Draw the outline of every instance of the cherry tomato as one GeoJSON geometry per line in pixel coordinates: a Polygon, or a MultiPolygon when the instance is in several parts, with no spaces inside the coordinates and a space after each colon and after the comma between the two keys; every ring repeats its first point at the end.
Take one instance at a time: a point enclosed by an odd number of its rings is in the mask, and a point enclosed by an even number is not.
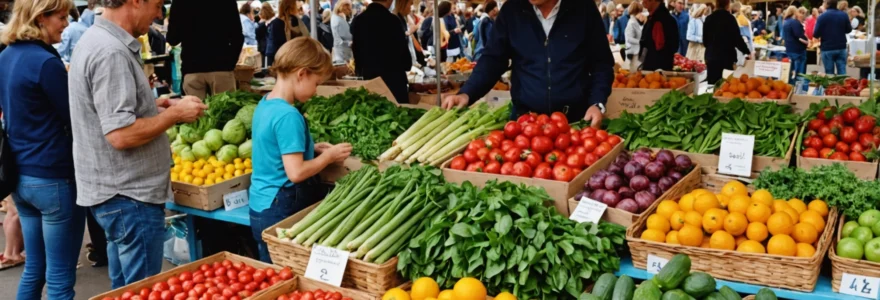
{"type": "Polygon", "coordinates": [[[158,282],[154,284],[152,288],[152,291],[159,291],[159,292],[163,291],[168,290],[169,286],[166,282],[158,282]]]}
{"type": "Polygon", "coordinates": [[[848,124],[852,124],[861,116],[861,112],[858,108],[854,107],[850,107],[843,112],[842,116],[844,121],[848,124]]]}
{"type": "Polygon", "coordinates": [[[530,138],[525,136],[526,135],[518,135],[514,140],[514,146],[521,149],[527,149],[531,146],[531,142],[530,138]]]}
{"type": "Polygon", "coordinates": [[[314,290],[313,296],[317,299],[323,299],[325,295],[325,292],[323,290],[319,289],[315,291],[314,290]]]}
{"type": "Polygon", "coordinates": [[[520,148],[514,147],[505,152],[502,157],[504,162],[519,162],[523,157],[523,152],[520,148]]]}
{"type": "Polygon", "coordinates": [[[253,278],[251,274],[246,271],[241,271],[238,275],[238,281],[242,283],[249,283],[253,281],[253,278]]]}
{"type": "Polygon", "coordinates": [[[535,168],[533,176],[534,178],[549,179],[553,179],[553,170],[550,164],[546,162],[542,162],[544,163],[541,163],[535,168]]]}
{"type": "Polygon", "coordinates": [[[809,130],[816,131],[818,131],[821,127],[821,126],[825,125],[825,122],[823,120],[819,119],[812,119],[808,124],[808,126],[809,130]]]}
{"type": "Polygon", "coordinates": [[[541,114],[540,116],[539,114],[535,122],[542,125],[545,124],[549,123],[551,120],[549,116],[544,114],[541,114]]]}
{"type": "Polygon", "coordinates": [[[172,295],[175,295],[184,292],[184,290],[181,284],[172,284],[174,285],[169,285],[169,289],[167,290],[171,291],[172,295]]]}
{"type": "Polygon", "coordinates": [[[232,283],[229,287],[232,291],[237,293],[243,290],[244,290],[244,284],[243,284],[239,282],[234,282],[236,283],[232,283]]]}
{"type": "Polygon", "coordinates": [[[183,282],[187,281],[192,280],[192,273],[188,271],[183,271],[178,277],[179,281],[183,282]]]}
{"type": "Polygon", "coordinates": [[[855,121],[854,126],[857,132],[862,133],[871,133],[876,125],[876,120],[873,116],[865,115],[860,117],[855,121]]]}
{"type": "Polygon", "coordinates": [[[866,159],[864,155],[862,153],[858,152],[851,152],[849,155],[849,160],[853,161],[857,161],[862,162],[866,161],[866,159]]]}
{"type": "Polygon", "coordinates": [[[554,144],[553,146],[553,141],[550,137],[544,136],[536,136],[531,139],[531,145],[530,149],[542,155],[548,153],[553,150],[554,144]]]}
{"type": "MultiPolygon", "coordinates": [[[[554,164],[561,160],[561,159],[564,154],[559,150],[553,150],[545,155],[544,160],[544,161],[549,163],[554,164]]],[[[536,172],[537,174],[537,169],[536,172]]]]}
{"type": "Polygon", "coordinates": [[[214,272],[214,276],[223,276],[226,274],[227,268],[221,266],[221,267],[215,269],[214,272]]]}
{"type": "Polygon", "coordinates": [[[292,300],[286,295],[281,295],[275,300],[292,300]]]}
{"type": "Polygon", "coordinates": [[[583,140],[583,147],[585,148],[587,152],[593,152],[599,144],[599,141],[595,138],[591,137],[583,140]]]}
{"type": "Polygon", "coordinates": [[[207,264],[204,264],[200,266],[199,271],[203,271],[201,272],[207,271],[211,269],[211,266],[207,264]]]}
{"type": "Polygon", "coordinates": [[[524,160],[529,166],[533,169],[538,166],[541,162],[543,162],[541,155],[537,153],[533,152],[529,152],[526,156],[524,160]]]}
{"type": "Polygon", "coordinates": [[[501,164],[502,163],[496,160],[491,160],[486,165],[483,170],[485,173],[496,174],[500,174],[501,164]]]}
{"type": "Polygon", "coordinates": [[[501,144],[501,151],[504,152],[505,152],[510,149],[510,148],[515,146],[515,144],[513,140],[503,140],[501,144]]]}
{"type": "Polygon", "coordinates": [[[567,133],[563,133],[558,135],[555,139],[554,144],[555,149],[562,150],[567,149],[571,144],[571,135],[567,133]]]}
{"type": "Polygon", "coordinates": [[[477,149],[476,155],[477,153],[478,160],[481,162],[485,162],[488,158],[489,160],[489,154],[490,150],[487,148],[482,148],[478,150],[477,149]]]}
{"type": "Polygon", "coordinates": [[[270,284],[266,282],[261,282],[259,286],[259,290],[263,290],[266,289],[271,286],[270,284]]]}
{"type": "Polygon", "coordinates": [[[568,123],[568,119],[567,119],[566,115],[560,112],[554,112],[550,114],[550,119],[555,122],[563,122],[568,123]]]}
{"type": "Polygon", "coordinates": [[[450,164],[450,168],[456,170],[464,170],[467,164],[467,162],[462,155],[456,155],[452,160],[450,164]]]}
{"type": "Polygon", "coordinates": [[[222,266],[228,269],[229,268],[233,265],[232,261],[226,259],[221,262],[221,264],[222,266]]]}
{"type": "Polygon", "coordinates": [[[565,164],[571,168],[583,168],[584,164],[584,157],[578,154],[574,154],[569,156],[568,157],[565,162],[565,164]]]}
{"type": "Polygon", "coordinates": [[[512,175],[522,177],[530,177],[532,174],[532,169],[530,165],[525,162],[518,162],[513,165],[512,174],[512,175]]]}
{"type": "Polygon", "coordinates": [[[514,162],[506,162],[502,164],[501,170],[501,174],[504,175],[511,175],[513,174],[513,170],[514,162]]]}
{"type": "Polygon", "coordinates": [[[265,271],[267,277],[269,278],[274,277],[277,273],[275,269],[270,268],[266,268],[265,271]]]}
{"type": "Polygon", "coordinates": [[[610,152],[612,148],[611,145],[606,142],[601,142],[596,148],[593,152],[596,155],[601,158],[609,152],[610,152]]]}
{"type": "Polygon", "coordinates": [[[167,291],[162,291],[160,294],[160,299],[163,300],[171,300],[173,299],[173,295],[175,295],[176,294],[171,292],[171,291],[165,290],[167,291]]]}
{"type": "Polygon", "coordinates": [[[181,286],[185,292],[187,292],[191,290],[194,287],[195,283],[191,280],[187,280],[182,283],[181,286]]]}
{"type": "Polygon", "coordinates": [[[817,158],[819,154],[818,151],[812,148],[807,148],[802,152],[802,156],[804,157],[813,158],[817,158]]]}
{"type": "Polygon", "coordinates": [[[839,141],[835,144],[835,148],[836,152],[842,152],[845,154],[849,153],[851,151],[850,150],[849,144],[846,143],[841,141],[839,141]]]}
{"type": "Polygon", "coordinates": [[[504,127],[503,132],[504,132],[504,136],[509,139],[513,139],[514,138],[522,132],[522,126],[518,123],[513,121],[509,121],[504,127]]]}
{"type": "Polygon", "coordinates": [[[177,277],[171,277],[165,282],[167,283],[169,287],[173,285],[180,285],[182,281],[177,277]]]}
{"type": "Polygon", "coordinates": [[[485,141],[481,139],[477,139],[470,142],[467,148],[467,150],[475,150],[475,151],[479,149],[487,147],[486,146],[485,141]]]}
{"type": "Polygon", "coordinates": [[[820,137],[823,137],[829,134],[831,134],[831,130],[829,126],[828,125],[824,125],[819,128],[818,133],[820,137]]]}
{"type": "Polygon", "coordinates": [[[172,298],[175,300],[184,300],[188,297],[186,293],[178,293],[172,298]]]}
{"type": "Polygon", "coordinates": [[[570,167],[564,164],[557,164],[553,169],[553,179],[560,181],[567,182],[572,180],[574,176],[572,171],[570,167]]]}
{"type": "Polygon", "coordinates": [[[470,163],[466,168],[465,170],[469,172],[482,172],[485,167],[485,163],[481,161],[477,161],[477,162],[470,163]]]}
{"type": "Polygon", "coordinates": [[[341,300],[343,297],[341,293],[337,291],[338,292],[333,292],[331,295],[331,299],[334,300],[341,300]]]}
{"type": "Polygon", "coordinates": [[[501,141],[505,139],[505,134],[503,131],[499,130],[494,130],[492,131],[491,131],[487,138],[490,138],[495,139],[500,142],[501,141]]]}
{"type": "Polygon", "coordinates": [[[282,281],[281,277],[277,275],[270,278],[270,283],[274,285],[282,281]]]}
{"type": "Polygon", "coordinates": [[[589,153],[584,156],[584,165],[587,167],[591,166],[596,163],[596,162],[599,158],[596,154],[592,153],[589,153]]]}
{"type": "Polygon", "coordinates": [[[233,263],[232,266],[236,271],[238,271],[242,270],[245,266],[243,263],[235,262],[237,263],[233,263]]]}
{"type": "Polygon", "coordinates": [[[824,148],[819,151],[819,157],[822,158],[830,158],[831,155],[834,151],[830,148],[824,148]]]}
{"type": "Polygon", "coordinates": [[[465,151],[463,155],[464,159],[469,163],[471,163],[476,162],[480,160],[477,154],[477,150],[469,149],[465,151]]]}
{"type": "Polygon", "coordinates": [[[226,278],[228,278],[230,280],[234,280],[238,279],[238,272],[233,269],[226,271],[226,278]]]}
{"type": "Polygon", "coordinates": [[[523,127],[522,134],[526,136],[527,138],[531,138],[537,136],[541,134],[541,129],[538,124],[528,124],[524,126],[523,127]]]}
{"type": "Polygon", "coordinates": [[[144,298],[148,297],[151,291],[151,289],[147,288],[143,288],[138,292],[137,296],[138,295],[144,298]]]}
{"type": "Polygon", "coordinates": [[[606,142],[610,144],[612,147],[615,146],[621,142],[622,140],[619,136],[615,135],[610,135],[606,141],[606,142]]]}
{"type": "Polygon", "coordinates": [[[541,134],[552,139],[555,139],[559,134],[560,133],[558,128],[555,124],[551,123],[541,124],[541,134]]]}
{"type": "Polygon", "coordinates": [[[838,160],[845,161],[849,160],[849,156],[841,152],[834,152],[829,158],[833,160],[838,160]]]}
{"type": "Polygon", "coordinates": [[[257,287],[258,289],[258,284],[254,282],[250,282],[245,285],[245,290],[252,292],[256,291],[257,287]]]}
{"type": "Polygon", "coordinates": [[[222,263],[220,262],[215,262],[212,264],[212,268],[214,269],[218,268],[222,266],[222,263]]]}
{"type": "Polygon", "coordinates": [[[834,147],[838,141],[837,137],[832,134],[827,134],[829,135],[824,135],[822,138],[824,146],[827,147],[834,147]]]}

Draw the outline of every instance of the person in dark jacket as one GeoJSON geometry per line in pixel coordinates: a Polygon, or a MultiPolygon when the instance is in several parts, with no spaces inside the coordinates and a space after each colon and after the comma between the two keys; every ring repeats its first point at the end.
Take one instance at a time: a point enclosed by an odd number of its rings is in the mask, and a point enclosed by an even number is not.
{"type": "Polygon", "coordinates": [[[490,39],[489,35],[492,31],[492,27],[494,26],[494,22],[499,12],[497,2],[493,0],[488,0],[485,4],[485,12],[481,19],[477,28],[475,31],[475,50],[474,61],[479,61],[480,58],[485,47],[485,45],[490,39]]]}
{"type": "Polygon", "coordinates": [[[281,0],[279,3],[277,17],[269,23],[268,30],[266,52],[268,64],[270,67],[274,61],[275,55],[284,43],[297,37],[304,36],[309,36],[309,31],[304,23],[298,16],[300,9],[298,0],[281,0]]]}
{"type": "Polygon", "coordinates": [[[240,55],[244,40],[237,4],[234,0],[224,0],[214,1],[209,5],[204,5],[202,1],[192,0],[175,0],[172,6],[167,35],[167,42],[173,46],[184,44],[181,54],[183,79],[183,88],[185,93],[203,99],[208,95],[230,91],[235,89],[235,80],[233,71],[240,55]]]}
{"type": "Polygon", "coordinates": [[[332,14],[330,10],[325,10],[322,14],[322,21],[317,24],[318,34],[318,40],[325,48],[328,52],[332,50],[333,44],[333,37],[332,30],[330,24],[331,14],[332,14]]]}
{"type": "Polygon", "coordinates": [[[672,70],[674,55],[679,48],[679,32],[677,23],[668,10],[663,4],[661,0],[644,0],[643,4],[650,14],[644,27],[640,44],[643,70],[672,70]]]}
{"type": "Polygon", "coordinates": [[[614,27],[613,31],[614,35],[614,43],[618,45],[625,45],[626,41],[625,34],[625,30],[630,18],[628,11],[629,10],[617,9],[618,17],[614,23],[614,27]]]}
{"type": "Polygon", "coordinates": [[[353,55],[355,60],[355,72],[367,80],[381,77],[399,103],[408,103],[407,85],[408,81],[406,74],[412,67],[412,60],[409,50],[405,33],[400,19],[389,10],[393,0],[374,0],[363,13],[355,17],[351,24],[352,44],[353,55]]]}
{"type": "Polygon", "coordinates": [[[259,13],[260,21],[258,22],[256,32],[255,32],[258,45],[258,51],[264,58],[264,68],[269,66],[265,64],[267,55],[266,53],[268,32],[268,25],[275,17],[275,12],[271,5],[267,2],[264,2],[259,13]]]}
{"type": "Polygon", "coordinates": [[[730,0],[716,0],[716,10],[705,19],[703,33],[703,42],[706,49],[705,53],[707,69],[707,80],[710,84],[714,84],[722,78],[722,73],[724,69],[733,69],[733,66],[737,59],[736,49],[747,55],[751,54],[749,49],[744,40],[740,38],[740,32],[738,24],[734,16],[729,12],[730,0]]]}
{"type": "Polygon", "coordinates": [[[794,85],[797,74],[806,74],[806,48],[808,40],[804,32],[804,28],[800,21],[803,17],[797,9],[791,6],[784,12],[783,38],[785,43],[786,55],[791,59],[791,71],[794,72],[794,76],[790,76],[789,83],[794,85]]]}
{"type": "MultiPolygon", "coordinates": [[[[445,33],[441,39],[441,41],[447,42],[441,46],[440,57],[441,62],[446,61],[447,55],[446,49],[450,48],[452,44],[451,33],[452,33],[446,22],[446,18],[451,15],[452,4],[446,0],[438,4],[438,14],[441,20],[444,20],[441,25],[441,29],[445,33]]],[[[420,30],[420,41],[422,45],[428,48],[429,52],[433,54],[434,40],[434,29],[433,16],[429,16],[423,21],[420,30]]]]}
{"type": "Polygon", "coordinates": [[[611,92],[614,61],[609,47],[596,47],[608,43],[597,6],[592,1],[568,0],[507,0],[496,19],[479,62],[459,94],[445,97],[443,107],[463,107],[480,99],[494,86],[503,73],[512,68],[512,95],[514,107],[511,118],[531,112],[547,114],[554,112],[564,112],[570,121],[588,120],[594,128],[601,125],[606,101],[611,92]]]}
{"type": "Polygon", "coordinates": [[[453,60],[457,60],[462,54],[462,43],[461,38],[462,28],[459,24],[457,15],[451,13],[442,18],[445,24],[446,28],[449,33],[449,40],[446,51],[448,57],[453,60]]]}
{"type": "Polygon", "coordinates": [[[690,20],[690,17],[683,0],[675,0],[674,5],[675,11],[671,14],[675,20],[678,27],[679,39],[679,44],[678,53],[685,57],[688,49],[687,30],[688,24],[690,20]]]}
{"type": "Polygon", "coordinates": [[[852,26],[847,14],[837,9],[838,0],[826,0],[826,12],[821,14],[818,18],[815,25],[813,37],[821,40],[820,47],[823,65],[825,66],[825,73],[829,75],[835,74],[836,75],[846,74],[847,44],[846,34],[852,31],[852,26]]]}

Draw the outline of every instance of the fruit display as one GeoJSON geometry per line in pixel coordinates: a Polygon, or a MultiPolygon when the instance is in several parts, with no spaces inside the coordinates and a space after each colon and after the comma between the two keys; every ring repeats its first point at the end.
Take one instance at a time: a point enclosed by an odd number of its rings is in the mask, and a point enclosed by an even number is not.
{"type": "Polygon", "coordinates": [[[688,59],[688,58],[677,53],[674,56],[674,64],[673,71],[686,72],[692,72],[701,73],[706,70],[706,65],[700,61],[688,59]]]}
{"type": "Polygon", "coordinates": [[[781,100],[788,99],[790,93],[792,89],[791,85],[780,80],[765,79],[760,77],[754,77],[750,78],[748,75],[744,74],[738,78],[731,75],[717,86],[714,94],[716,97],[748,99],[770,99],[781,100]]]}
{"type": "MultiPolygon", "coordinates": [[[[423,277],[414,281],[409,291],[399,288],[395,288],[388,291],[382,296],[382,300],[460,300],[483,300],[487,299],[487,290],[483,283],[476,278],[468,277],[459,279],[451,289],[441,290],[437,282],[433,279],[429,277],[423,277]]],[[[515,300],[518,298],[511,293],[505,291],[495,295],[492,299],[507,300],[515,300]]]]}
{"type": "MultiPolygon", "coordinates": [[[[686,254],[676,254],[665,264],[655,276],[642,282],[636,286],[632,278],[626,275],[618,277],[610,273],[603,274],[595,283],[592,291],[578,298],[582,300],[601,300],[606,299],[625,300],[693,299],[722,300],[742,300],[741,296],[729,286],[722,285],[720,289],[716,289],[716,280],[709,274],[702,272],[691,272],[691,260],[686,254]]],[[[755,300],[775,300],[777,295],[771,290],[763,287],[756,295],[755,300]]]]}
{"type": "Polygon", "coordinates": [[[869,83],[867,79],[860,79],[851,78],[846,75],[829,76],[806,74],[798,74],[818,87],[816,91],[821,95],[832,96],[860,96],[863,90],[867,88],[869,83]]]}
{"type": "Polygon", "coordinates": [[[549,115],[526,114],[513,121],[509,121],[503,129],[490,132],[488,136],[470,142],[463,154],[453,157],[448,166],[451,169],[554,180],[568,182],[608,153],[618,144],[622,142],[619,136],[609,134],[604,130],[599,130],[589,127],[578,130],[571,128],[565,115],[558,112],[549,115]]]}
{"type": "Polygon", "coordinates": [[[289,293],[291,294],[277,296],[275,300],[310,300],[308,299],[317,300],[350,300],[353,298],[345,297],[341,292],[335,292],[325,291],[321,289],[319,289],[312,291],[304,291],[306,292],[296,291],[289,293]]]}
{"type": "Polygon", "coordinates": [[[851,220],[846,222],[839,233],[841,239],[837,242],[836,251],[837,255],[841,257],[858,260],[865,259],[872,262],[880,262],[880,221],[880,210],[873,209],[862,212],[857,220],[851,220]]]}
{"type": "Polygon", "coordinates": [[[252,173],[252,162],[250,158],[235,158],[229,163],[219,159],[215,156],[211,156],[206,159],[199,159],[195,161],[183,161],[178,155],[172,155],[175,164],[170,171],[171,181],[177,182],[181,182],[198,186],[209,186],[229,180],[239,176],[252,173]]]}
{"type": "Polygon", "coordinates": [[[772,40],[773,38],[773,34],[771,33],[767,35],[756,35],[753,39],[754,43],[757,45],[761,45],[765,46],[769,44],[768,40],[772,40]]]}
{"type": "Polygon", "coordinates": [[[631,88],[654,89],[676,89],[685,86],[689,81],[687,78],[679,76],[667,76],[658,72],[630,72],[621,68],[615,75],[615,80],[611,88],[631,88]]]}
{"type": "Polygon", "coordinates": [[[811,109],[805,112],[805,117],[815,116],[806,123],[807,130],[803,136],[801,156],[809,158],[819,158],[844,161],[874,161],[878,158],[877,147],[880,143],[880,129],[877,125],[877,120],[874,116],[866,114],[858,107],[848,104],[840,107],[829,106],[827,100],[823,100],[820,104],[811,105],[811,109]]]}
{"type": "Polygon", "coordinates": [[[461,73],[472,70],[475,66],[477,62],[471,62],[466,58],[461,58],[454,62],[446,64],[445,69],[449,71],[452,71],[461,73]]]}
{"type": "Polygon", "coordinates": [[[649,216],[646,223],[647,229],[641,235],[642,239],[664,243],[741,252],[802,257],[812,257],[816,251],[819,238],[825,228],[829,211],[828,205],[822,200],[813,200],[808,203],[796,198],[787,200],[777,199],[767,190],[759,189],[750,195],[746,186],[738,181],[728,181],[717,195],[705,189],[696,189],[682,196],[678,201],[666,200],[659,203],[655,212],[649,216]]]}
{"type": "Polygon", "coordinates": [[[585,196],[591,199],[602,202],[612,207],[636,214],[643,212],[664,193],[671,188],[695,167],[690,159],[685,155],[675,156],[670,150],[661,150],[654,154],[651,149],[643,148],[630,155],[626,153],[619,154],[615,161],[605,169],[593,174],[584,185],[584,190],[574,197],[578,200],[585,196]]]}

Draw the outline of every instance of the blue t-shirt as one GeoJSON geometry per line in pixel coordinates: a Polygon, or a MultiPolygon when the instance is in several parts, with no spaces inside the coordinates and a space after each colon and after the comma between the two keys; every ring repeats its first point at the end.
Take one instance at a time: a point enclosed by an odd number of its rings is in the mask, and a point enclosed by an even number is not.
{"type": "Polygon", "coordinates": [[[302,153],[304,161],[314,159],[314,144],[309,132],[305,119],[299,111],[283,99],[275,98],[261,101],[254,112],[252,127],[252,157],[253,169],[249,194],[249,205],[252,210],[260,212],[270,207],[280,187],[289,187],[294,185],[288,178],[285,172],[281,155],[298,153],[302,153]]]}

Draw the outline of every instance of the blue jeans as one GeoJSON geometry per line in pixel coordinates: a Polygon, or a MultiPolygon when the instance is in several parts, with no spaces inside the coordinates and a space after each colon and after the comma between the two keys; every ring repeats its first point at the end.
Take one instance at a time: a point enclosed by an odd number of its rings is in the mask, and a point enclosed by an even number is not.
{"type": "Polygon", "coordinates": [[[98,224],[103,228],[107,241],[108,270],[112,288],[115,289],[159,273],[162,265],[165,228],[164,227],[164,207],[160,205],[141,202],[122,195],[118,195],[103,203],[90,207],[98,224]]]}
{"type": "Polygon", "coordinates": [[[259,252],[260,260],[266,263],[272,264],[266,243],[262,237],[262,232],[266,229],[278,223],[296,213],[314,204],[323,199],[326,194],[326,189],[320,183],[318,179],[313,177],[301,183],[296,184],[291,187],[284,187],[280,188],[270,207],[258,213],[252,209],[249,210],[250,220],[250,225],[254,239],[256,240],[259,252]]]}
{"type": "Polygon", "coordinates": [[[27,257],[23,273],[21,277],[17,293],[17,299],[40,299],[44,285],[48,285],[47,294],[48,299],[73,299],[75,295],[74,287],[76,278],[76,267],[85,226],[85,209],[76,205],[76,186],[72,179],[63,179],[41,178],[21,175],[13,199],[19,214],[27,257]]]}
{"type": "Polygon", "coordinates": [[[836,50],[822,51],[821,53],[823,63],[825,70],[826,75],[846,75],[846,66],[847,52],[846,48],[841,50],[836,50]],[[836,67],[837,71],[835,74],[835,68],[836,67]]]}
{"type": "Polygon", "coordinates": [[[801,74],[806,74],[806,53],[805,51],[801,53],[790,52],[786,52],[786,53],[790,59],[791,63],[791,71],[794,72],[794,75],[790,77],[789,82],[790,84],[794,85],[796,81],[797,76],[801,74]]]}

